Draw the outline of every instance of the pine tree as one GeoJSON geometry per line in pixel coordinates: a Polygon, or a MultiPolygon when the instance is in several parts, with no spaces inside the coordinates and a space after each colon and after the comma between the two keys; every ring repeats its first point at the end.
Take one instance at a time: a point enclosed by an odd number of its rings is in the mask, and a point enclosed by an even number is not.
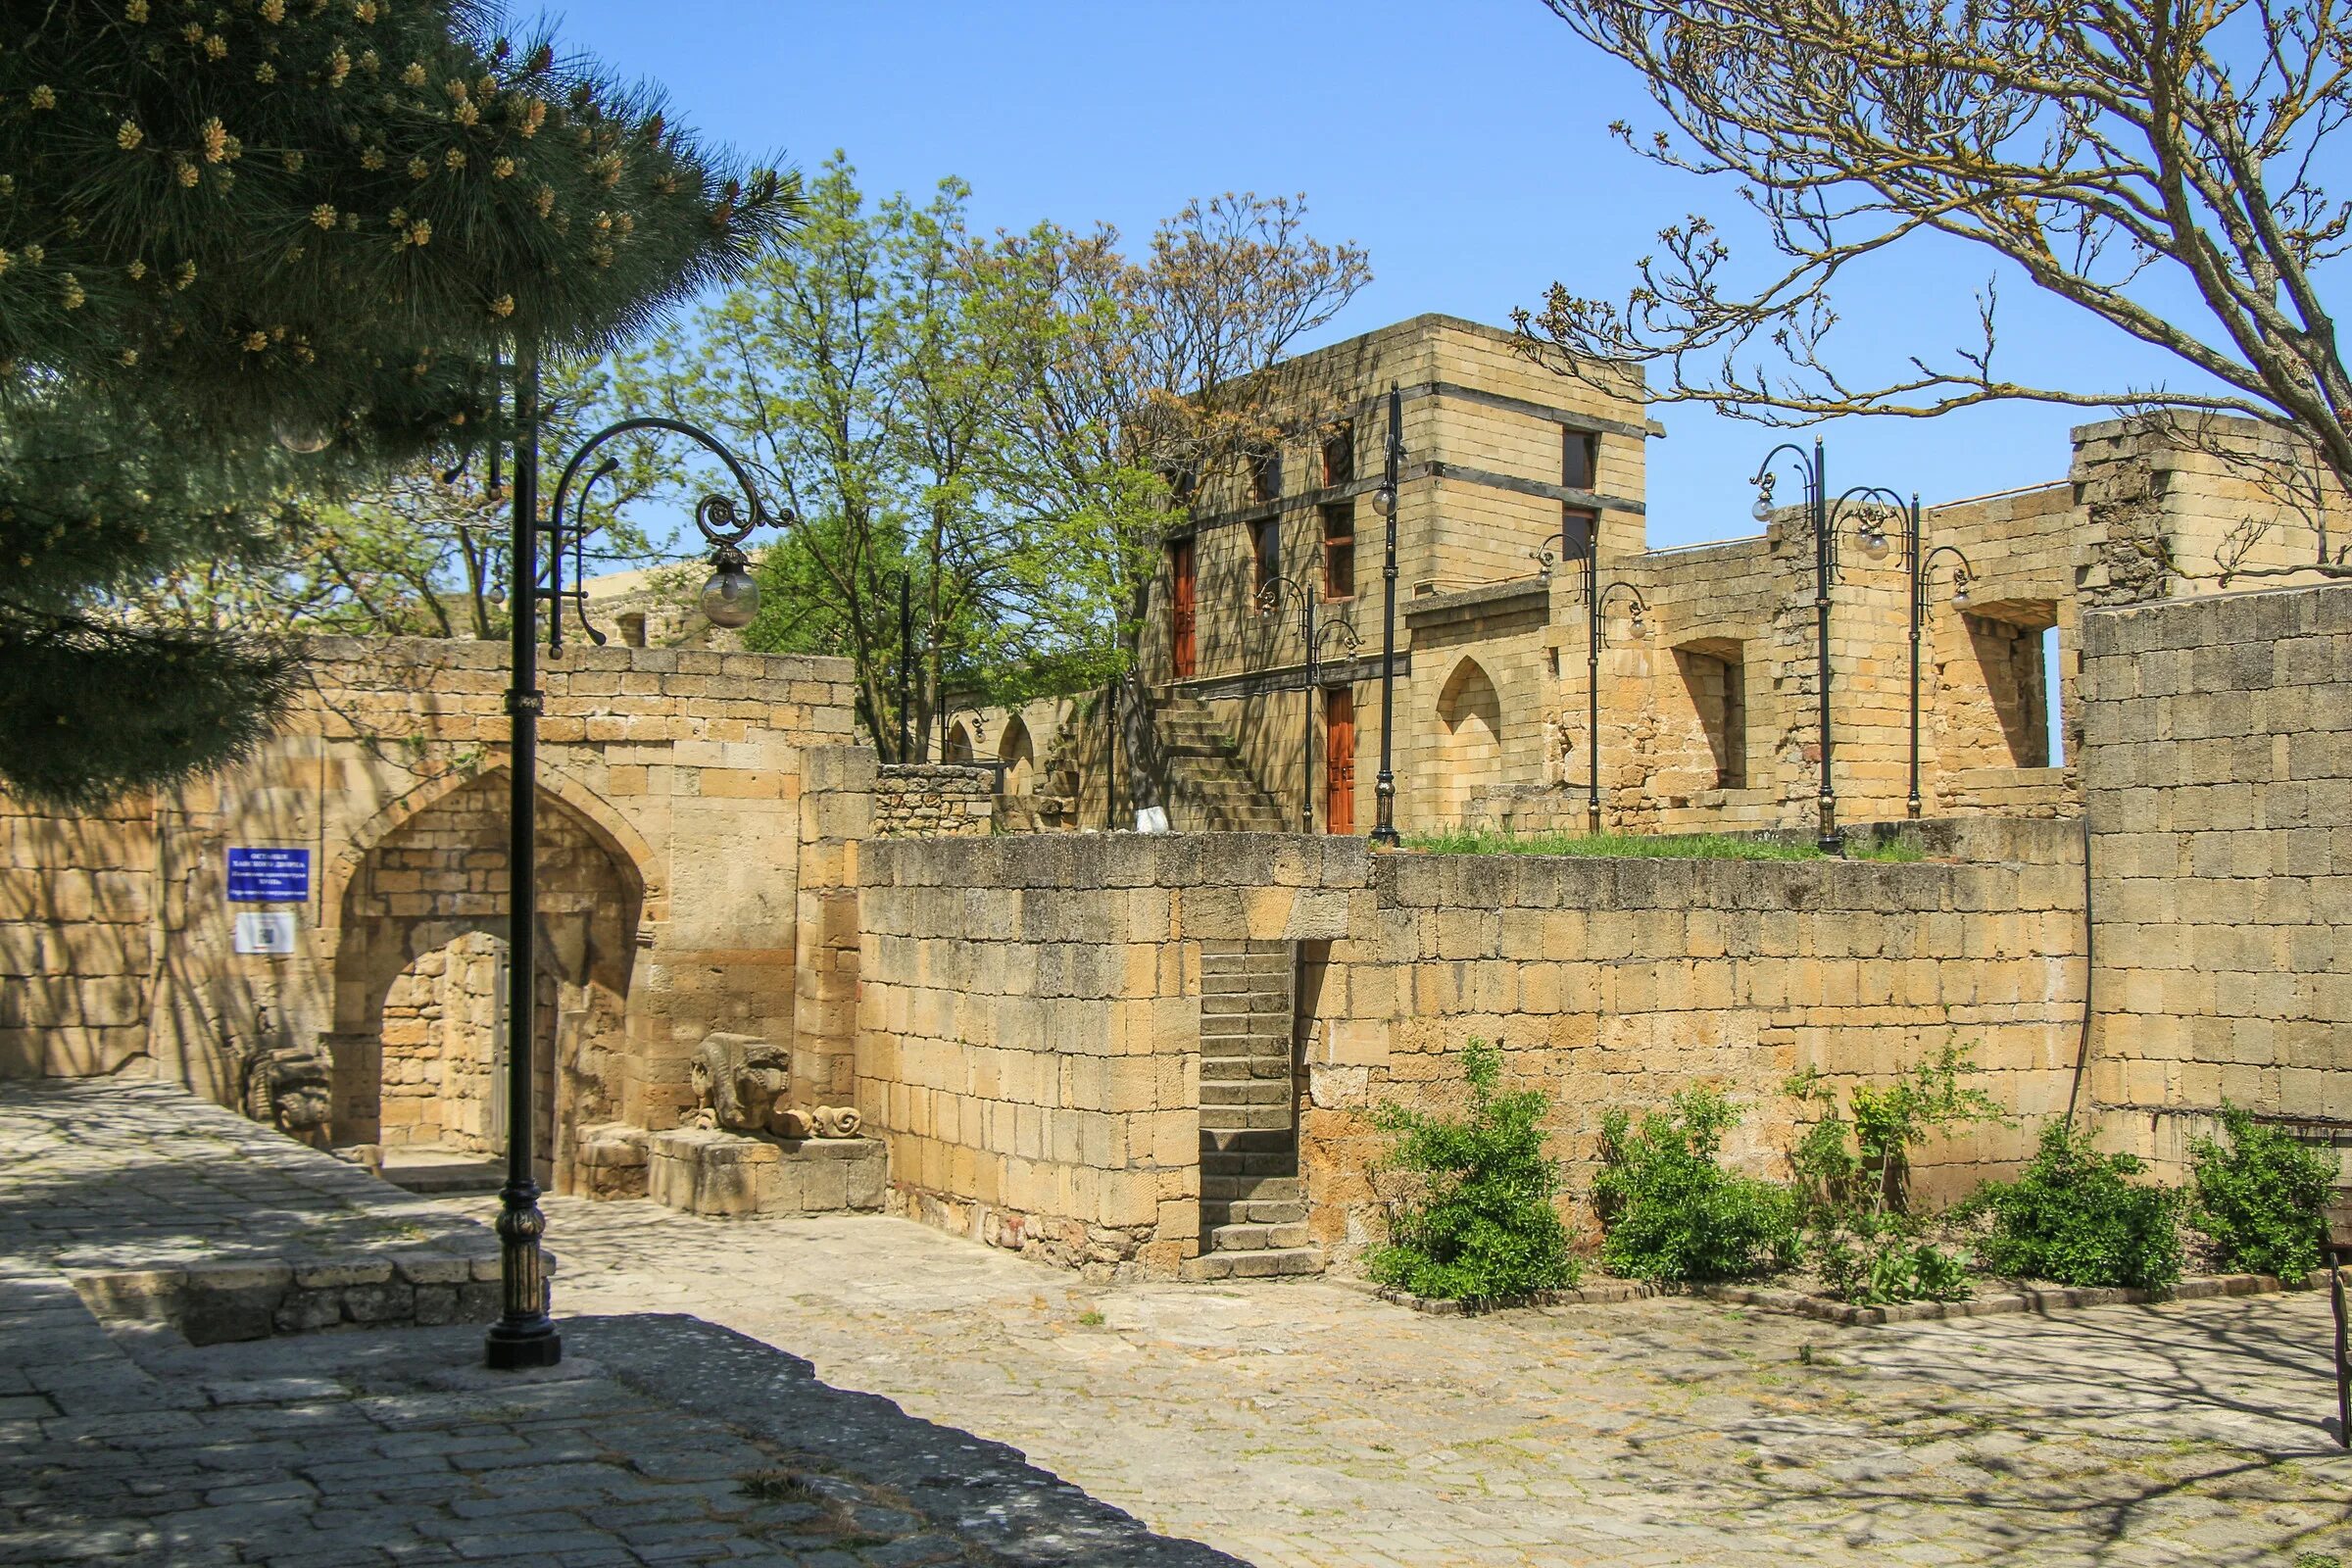
{"type": "Polygon", "coordinates": [[[654,93],[618,87],[593,65],[489,34],[483,12],[463,0],[58,0],[14,18],[0,45],[0,780],[23,795],[69,804],[174,778],[239,756],[265,736],[297,676],[290,650],[125,611],[121,593],[192,560],[265,557],[275,544],[287,486],[332,484],[430,451],[499,440],[499,356],[602,352],[686,295],[734,273],[797,217],[798,183],[769,172],[741,177],[666,117],[654,93]]]}

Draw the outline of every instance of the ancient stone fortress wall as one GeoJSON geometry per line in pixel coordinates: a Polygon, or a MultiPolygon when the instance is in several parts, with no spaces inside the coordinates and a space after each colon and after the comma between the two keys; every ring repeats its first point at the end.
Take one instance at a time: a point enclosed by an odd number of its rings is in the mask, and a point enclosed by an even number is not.
{"type": "Polygon", "coordinates": [[[1062,1263],[1170,1274],[1200,1248],[1201,942],[1297,941],[1338,930],[1369,858],[1361,841],[1260,835],[1152,837],[1118,834],[874,842],[859,855],[863,928],[856,1097],[868,1130],[890,1141],[895,1207],[958,1232],[1062,1263]]]}
{"type": "Polygon", "coordinates": [[[1361,841],[1287,835],[1061,836],[871,844],[863,849],[858,1105],[892,1146],[896,1203],[938,1224],[1064,1262],[1167,1274],[1200,1250],[1204,945],[1289,943],[1298,968],[1298,1152],[1317,1240],[1346,1248],[1376,1232],[1375,1138],[1363,1114],[1383,1099],[1438,1103],[1458,1097],[1461,1048],[1473,1036],[1502,1044],[1509,1076],[1554,1094],[1556,1146],[1580,1194],[1592,1172],[1598,1117],[1612,1104],[1640,1114],[1688,1085],[1710,1082],[1758,1106],[1734,1151],[1752,1169],[1775,1172],[1788,1127],[1782,1081],[1808,1064],[1843,1081],[1891,1073],[1952,1043],[1970,1046],[2021,1124],[1930,1152],[1922,1181],[1939,1191],[2018,1159],[2039,1120],[2066,1108],[2082,1002],[2081,871],[2071,828],[2020,823],[1947,837],[1953,861],[1679,862],[1370,854],[1361,841]]]}
{"type": "MultiPolygon", "coordinates": [[[[311,686],[281,732],[253,761],[169,793],[70,819],[0,804],[8,861],[0,885],[0,1072],[22,1076],[151,1070],[234,1103],[245,1054],[262,1048],[323,1046],[333,1060],[333,1140],[475,1145],[494,1118],[477,969],[486,939],[504,958],[507,648],[461,641],[318,639],[310,644],[311,686]],[[231,903],[224,868],[229,848],[298,852],[308,859],[300,888],[281,902],[231,903]],[[240,915],[290,916],[291,953],[238,952],[240,915]]],[[[549,1175],[565,1183],[573,1131],[600,1120],[671,1127],[691,1098],[684,1061],[702,1035],[718,1028],[789,1041],[794,1021],[801,790],[805,760],[851,741],[849,668],[841,661],[576,645],[547,664],[541,758],[540,1082],[549,1175]]]]}
{"type": "Polygon", "coordinates": [[[876,838],[986,836],[994,829],[996,769],[969,763],[893,764],[878,767],[875,779],[872,832],[876,838]]]}
{"type": "Polygon", "coordinates": [[[2352,585],[2294,588],[2095,612],[2086,617],[2083,771],[2097,934],[2090,1093],[2117,1134],[2170,1166],[2226,1101],[2297,1126],[2308,1138],[2352,1152],[2352,585]]]}
{"type": "Polygon", "coordinates": [[[1726,1146],[1733,1160],[1757,1174],[1783,1176],[1795,1106],[1781,1091],[1789,1073],[1813,1066],[1841,1088],[1881,1080],[1952,1045],[1967,1046],[1989,1075],[1982,1082],[2022,1124],[1973,1134],[1930,1150],[1920,1167],[1923,1191],[1947,1195],[2023,1157],[2040,1121],[2066,1108],[2082,1007],[2082,891],[2076,833],[2058,824],[1988,824],[1944,841],[1952,860],[1757,862],[1401,855],[1373,861],[1369,918],[1306,956],[1300,1154],[1319,1241],[1348,1246],[1378,1233],[1371,1172],[1383,1145],[1363,1113],[1384,1100],[1441,1103],[1459,1100],[1462,1047],[1473,1037],[1500,1045],[1508,1077],[1553,1096],[1552,1147],[1578,1196],[1597,1171],[1599,1119],[1612,1106],[1640,1116],[1684,1088],[1710,1084],[1746,1105],[1747,1118],[1726,1146]]]}

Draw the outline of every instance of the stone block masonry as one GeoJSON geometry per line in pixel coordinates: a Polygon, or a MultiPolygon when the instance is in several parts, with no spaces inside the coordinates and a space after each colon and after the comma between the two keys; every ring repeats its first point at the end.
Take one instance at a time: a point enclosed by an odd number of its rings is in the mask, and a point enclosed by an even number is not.
{"type": "Polygon", "coordinates": [[[1327,938],[1345,925],[1348,890],[1363,887],[1368,855],[1360,841],[1253,835],[1163,837],[1052,835],[866,844],[859,859],[862,935],[856,1099],[870,1131],[891,1143],[892,1208],[1028,1254],[1108,1275],[1122,1270],[1168,1278],[1201,1247],[1201,943],[1327,938]]]}
{"type": "Polygon", "coordinates": [[[1880,1080],[1949,1043],[1970,1045],[2019,1124],[1928,1151],[1920,1179],[1931,1194],[2011,1166],[2041,1120],[2066,1109],[2082,1002],[2082,876],[2071,825],[2021,822],[1970,842],[2010,858],[1973,863],[1614,861],[1509,857],[1371,856],[1360,841],[1280,835],[1047,837],[871,844],[863,852],[858,1102],[870,1129],[892,1142],[895,1207],[1065,1264],[1155,1274],[1202,1253],[1204,1199],[1216,1223],[1288,1228],[1298,1191],[1206,1191],[1209,1136],[1298,1138],[1297,1169],[1314,1241],[1345,1250],[1376,1236],[1382,1219],[1370,1173],[1383,1149],[1365,1113],[1385,1099],[1438,1106],[1459,1100],[1461,1047],[1476,1036],[1503,1047],[1507,1078],[1553,1094],[1555,1145],[1578,1196],[1589,1186],[1601,1112],[1654,1109],[1679,1088],[1711,1083],[1754,1107],[1732,1154],[1754,1172],[1776,1174],[1791,1130],[1782,1081],[1808,1064],[1843,1081],[1880,1080]],[[1218,995],[1262,967],[1270,944],[1298,944],[1302,959],[1292,1023],[1304,1036],[1304,1102],[1260,1096],[1291,1079],[1257,1044],[1260,1009],[1218,995]]]}
{"type": "Polygon", "coordinates": [[[2083,777],[2097,927],[2096,1028],[2091,1047],[2088,1093],[2117,1137],[2174,1171],[2225,1102],[2292,1125],[2314,1142],[2352,1153],[2352,966],[2344,940],[2352,909],[2352,586],[2320,586],[2097,611],[2085,620],[2083,777]]]}
{"type": "Polygon", "coordinates": [[[994,769],[967,764],[944,763],[936,764],[892,764],[878,767],[874,785],[873,833],[877,838],[985,836],[994,830],[994,769]]]}
{"type": "MultiPolygon", "coordinates": [[[[248,763],[100,813],[62,818],[0,800],[0,1078],[152,1071],[224,1103],[238,1100],[244,1059],[263,1048],[322,1046],[333,1057],[335,1141],[477,1145],[487,1125],[496,1016],[476,971],[502,967],[507,929],[505,646],[458,640],[320,638],[305,645],[311,680],[278,734],[248,763]],[[237,845],[306,853],[308,889],[272,909],[295,923],[292,954],[239,953],[225,881],[224,854],[237,845]]],[[[609,1121],[666,1129],[692,1100],[685,1063],[696,1042],[714,1029],[790,1041],[797,1007],[802,781],[809,758],[853,747],[849,666],[843,661],[611,646],[569,649],[542,671],[540,1053],[543,1180],[570,1184],[577,1128],[609,1121]]]]}

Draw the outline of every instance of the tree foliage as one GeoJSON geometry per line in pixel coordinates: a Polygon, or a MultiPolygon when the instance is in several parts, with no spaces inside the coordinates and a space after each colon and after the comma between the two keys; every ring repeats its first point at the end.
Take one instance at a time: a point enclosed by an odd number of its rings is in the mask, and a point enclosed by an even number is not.
{"type": "Polygon", "coordinates": [[[737,448],[803,520],[764,557],[767,608],[749,635],[759,648],[842,654],[858,664],[860,708],[886,755],[895,749],[899,574],[911,581],[916,648],[910,731],[924,753],[950,695],[1005,700],[1098,683],[1129,667],[1166,533],[1185,516],[1179,476],[1201,472],[1265,435],[1276,391],[1263,374],[1347,303],[1370,275],[1362,251],[1308,235],[1303,200],[1230,194],[1186,205],[1132,258],[1112,227],[1081,232],[1051,223],[988,237],[968,231],[965,186],[950,178],[922,205],[902,195],[871,203],[839,154],[812,188],[810,220],[798,247],[761,262],[738,288],[623,372],[647,402],[707,424],[737,448]]]}
{"type": "Polygon", "coordinates": [[[791,220],[798,196],[776,175],[738,176],[663,116],[659,102],[538,41],[494,36],[487,14],[458,0],[62,1],[28,10],[0,52],[0,551],[14,568],[0,592],[0,661],[69,673],[86,657],[90,677],[0,692],[0,777],[23,791],[65,802],[170,779],[236,756],[263,736],[294,674],[286,650],[207,624],[158,622],[152,587],[175,568],[266,558],[283,528],[289,486],[364,479],[389,464],[498,439],[498,352],[592,352],[618,342],[685,293],[727,273],[791,220]],[[150,723],[122,724],[119,681],[151,703],[150,723]],[[272,435],[330,450],[296,469],[272,435]]]}
{"type": "Polygon", "coordinates": [[[1922,416],[2003,398],[2090,407],[2157,405],[2247,416],[2296,439],[2342,482],[2352,478],[2352,387],[2322,285],[2352,230],[2352,206],[2326,189],[2352,105],[2352,37],[2342,0],[1546,0],[1583,38],[1642,71],[1673,129],[1631,144],[1669,167],[1733,177],[1781,255],[1756,287],[1736,280],[1729,243],[1703,217],[1666,229],[1623,303],[1581,297],[1554,283],[1540,314],[1518,318],[1531,348],[1662,364],[1670,374],[1655,396],[1776,420],[1868,412],[1922,416]],[[1946,356],[1915,355],[1890,378],[1853,379],[1831,361],[1832,286],[1848,270],[1929,232],[1976,245],[2054,294],[2197,372],[2186,388],[2041,384],[2011,379],[1995,362],[1995,289],[1979,298],[1980,332],[1946,356]]]}

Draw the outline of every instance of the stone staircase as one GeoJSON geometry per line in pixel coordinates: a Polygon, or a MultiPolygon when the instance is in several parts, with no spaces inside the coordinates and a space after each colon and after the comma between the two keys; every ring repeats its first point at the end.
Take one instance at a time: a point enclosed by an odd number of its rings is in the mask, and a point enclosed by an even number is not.
{"type": "MultiPolygon", "coordinates": [[[[1239,744],[1203,702],[1165,693],[1152,699],[1150,747],[1142,760],[1144,773],[1157,781],[1174,831],[1279,832],[1296,828],[1295,813],[1288,811],[1256,780],[1241,758],[1239,744]]],[[[1105,739],[1099,711],[1073,719],[1050,749],[1039,766],[1035,808],[1040,827],[1069,830],[1102,824],[1102,793],[1105,739]],[[1083,804],[1087,780],[1093,783],[1092,804],[1083,804]]],[[[1132,813],[1122,810],[1122,825],[1132,824],[1132,813]]]]}
{"type": "Polygon", "coordinates": [[[1171,694],[1154,702],[1152,730],[1160,752],[1158,772],[1165,783],[1172,826],[1180,831],[1279,832],[1297,828],[1296,813],[1287,811],[1256,780],[1240,758],[1238,743],[1203,702],[1171,694]]]}
{"type": "Polygon", "coordinates": [[[1202,944],[1200,1109],[1201,1254],[1181,1264],[1180,1277],[1188,1281],[1315,1274],[1323,1269],[1322,1251],[1308,1241],[1304,1196],[1298,1173],[1292,1056],[1296,960],[1291,943],[1270,941],[1202,944]]]}

